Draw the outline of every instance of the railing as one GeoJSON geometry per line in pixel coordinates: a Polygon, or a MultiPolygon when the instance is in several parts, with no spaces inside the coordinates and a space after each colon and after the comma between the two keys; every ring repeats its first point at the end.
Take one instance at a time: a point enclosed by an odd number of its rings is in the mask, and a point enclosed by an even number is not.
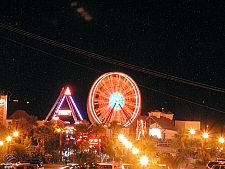
{"type": "Polygon", "coordinates": [[[170,146],[171,142],[171,140],[169,139],[162,139],[157,141],[157,146],[166,146],[166,147],[170,146]]]}

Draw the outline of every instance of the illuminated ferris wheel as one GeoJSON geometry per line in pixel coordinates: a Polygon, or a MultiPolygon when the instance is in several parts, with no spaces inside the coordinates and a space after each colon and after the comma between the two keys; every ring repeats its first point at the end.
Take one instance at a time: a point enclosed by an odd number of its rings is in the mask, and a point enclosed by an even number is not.
{"type": "Polygon", "coordinates": [[[97,123],[102,124],[108,126],[113,122],[117,122],[117,123],[126,127],[130,125],[136,118],[140,114],[141,108],[141,96],[140,91],[137,85],[133,79],[127,75],[123,73],[117,72],[110,72],[104,74],[97,79],[92,86],[88,97],[87,106],[88,116],[93,125],[97,123]]]}

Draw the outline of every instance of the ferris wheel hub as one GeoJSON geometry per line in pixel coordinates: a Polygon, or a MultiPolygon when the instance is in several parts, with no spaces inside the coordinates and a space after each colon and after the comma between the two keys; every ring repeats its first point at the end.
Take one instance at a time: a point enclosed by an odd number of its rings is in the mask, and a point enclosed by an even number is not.
{"type": "Polygon", "coordinates": [[[109,105],[115,110],[120,109],[120,107],[123,107],[124,103],[124,99],[123,95],[117,92],[116,92],[112,94],[111,95],[109,99],[109,105]]]}

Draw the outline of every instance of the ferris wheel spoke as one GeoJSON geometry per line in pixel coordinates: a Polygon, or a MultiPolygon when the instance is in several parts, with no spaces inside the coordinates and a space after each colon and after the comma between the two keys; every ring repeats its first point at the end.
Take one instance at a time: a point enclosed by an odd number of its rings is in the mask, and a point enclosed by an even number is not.
{"type": "Polygon", "coordinates": [[[131,116],[129,116],[129,114],[122,108],[120,104],[119,105],[121,109],[125,115],[127,119],[126,121],[129,121],[129,123],[133,123],[131,121],[131,116]]]}
{"type": "Polygon", "coordinates": [[[123,82],[119,92],[122,93],[123,93],[123,91],[127,88],[128,84],[128,82],[125,78],[124,84],[123,82]]]}
{"type": "Polygon", "coordinates": [[[108,116],[104,122],[102,123],[105,124],[110,120],[108,119],[111,119],[113,112],[114,108],[116,105],[116,103],[115,103],[110,112],[108,116]]]}
{"type": "Polygon", "coordinates": [[[122,94],[125,96],[128,95],[132,95],[133,93],[133,88],[132,87],[128,87],[124,90],[123,90],[122,94]]]}

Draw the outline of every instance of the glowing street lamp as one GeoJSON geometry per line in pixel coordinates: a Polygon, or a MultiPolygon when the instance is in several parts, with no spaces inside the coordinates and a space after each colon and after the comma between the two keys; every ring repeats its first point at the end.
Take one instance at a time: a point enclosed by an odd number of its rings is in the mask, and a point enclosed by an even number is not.
{"type": "Polygon", "coordinates": [[[4,142],[2,141],[0,141],[0,146],[3,146],[4,142]]]}
{"type": "Polygon", "coordinates": [[[18,137],[19,134],[16,130],[13,134],[14,137],[18,137]]]}
{"type": "Polygon", "coordinates": [[[223,137],[221,137],[220,136],[219,141],[221,145],[221,149],[223,149],[223,145],[224,141],[225,141],[223,137]]]}
{"type": "Polygon", "coordinates": [[[123,134],[119,134],[118,137],[119,140],[121,141],[125,138],[123,134]]]}
{"type": "Polygon", "coordinates": [[[133,154],[138,154],[139,153],[139,149],[135,148],[133,148],[132,151],[133,154]]]}
{"type": "Polygon", "coordinates": [[[8,154],[9,152],[9,145],[12,140],[12,137],[11,136],[7,136],[6,141],[7,139],[8,145],[8,154]]]}
{"type": "Polygon", "coordinates": [[[10,142],[12,139],[12,137],[11,136],[7,136],[6,140],[8,141],[6,142],[10,142]]]}
{"type": "Polygon", "coordinates": [[[223,139],[225,138],[221,137],[220,136],[219,141],[222,145],[223,144],[225,140],[223,139]]]}
{"type": "Polygon", "coordinates": [[[129,141],[127,141],[125,145],[125,146],[127,149],[131,149],[132,147],[132,143],[129,141]]]}
{"type": "Polygon", "coordinates": [[[146,156],[142,156],[140,159],[140,163],[143,167],[144,169],[144,166],[148,164],[148,157],[146,156]]]}
{"type": "Polygon", "coordinates": [[[190,134],[193,135],[195,134],[195,129],[190,129],[190,134]]]}
{"type": "Polygon", "coordinates": [[[206,144],[206,140],[209,136],[208,133],[204,132],[203,135],[202,135],[205,141],[205,146],[206,144]]]}
{"type": "Polygon", "coordinates": [[[57,131],[60,135],[60,162],[62,159],[62,134],[63,130],[59,128],[58,127],[57,131]]]}
{"type": "Polygon", "coordinates": [[[204,132],[202,136],[203,136],[203,138],[207,139],[209,137],[208,133],[204,132]]]}

